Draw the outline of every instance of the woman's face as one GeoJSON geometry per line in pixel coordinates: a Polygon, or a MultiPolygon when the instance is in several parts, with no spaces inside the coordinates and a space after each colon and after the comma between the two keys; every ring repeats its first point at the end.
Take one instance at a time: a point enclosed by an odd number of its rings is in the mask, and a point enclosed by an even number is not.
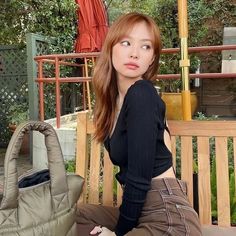
{"type": "Polygon", "coordinates": [[[117,74],[117,79],[128,79],[137,80],[141,79],[143,74],[147,71],[148,68],[152,63],[154,59],[154,50],[152,41],[152,36],[148,29],[146,22],[141,22],[136,24],[130,32],[119,40],[119,42],[114,45],[112,49],[112,62],[117,74]]]}

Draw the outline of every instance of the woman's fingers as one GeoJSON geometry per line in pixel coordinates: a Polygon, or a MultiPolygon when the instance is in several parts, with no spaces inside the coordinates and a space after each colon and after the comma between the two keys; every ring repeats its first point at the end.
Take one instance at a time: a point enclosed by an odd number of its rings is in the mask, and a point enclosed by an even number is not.
{"type": "Polygon", "coordinates": [[[96,235],[97,233],[101,233],[102,231],[102,230],[101,226],[95,226],[94,229],[89,233],[92,235],[96,235]]]}

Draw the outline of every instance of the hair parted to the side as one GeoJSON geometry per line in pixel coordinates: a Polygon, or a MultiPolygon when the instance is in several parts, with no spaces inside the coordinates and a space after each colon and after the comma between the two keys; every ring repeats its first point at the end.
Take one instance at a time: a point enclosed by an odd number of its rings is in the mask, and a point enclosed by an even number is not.
{"type": "Polygon", "coordinates": [[[112,25],[109,30],[102,48],[102,50],[98,60],[96,64],[92,81],[95,94],[94,125],[95,123],[95,138],[100,142],[104,141],[107,136],[111,133],[113,126],[115,118],[116,99],[118,94],[117,82],[116,73],[114,68],[112,64],[112,50],[113,46],[121,40],[121,38],[127,35],[137,23],[144,22],[146,23],[149,29],[152,36],[152,42],[154,50],[154,54],[155,58],[153,62],[149,67],[145,74],[143,75],[143,79],[154,81],[159,65],[159,61],[161,49],[161,42],[159,29],[154,20],[150,17],[140,13],[129,13],[118,18],[112,25]]]}

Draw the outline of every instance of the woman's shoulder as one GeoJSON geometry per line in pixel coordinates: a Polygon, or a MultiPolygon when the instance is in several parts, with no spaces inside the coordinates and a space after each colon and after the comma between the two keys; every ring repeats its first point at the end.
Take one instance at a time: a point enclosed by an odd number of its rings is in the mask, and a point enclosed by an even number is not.
{"type": "Polygon", "coordinates": [[[159,112],[164,109],[164,103],[161,99],[156,90],[152,82],[150,81],[144,80],[141,80],[137,81],[129,88],[125,97],[124,103],[124,107],[128,109],[133,107],[135,112],[139,111],[146,112],[159,112]]]}
{"type": "Polygon", "coordinates": [[[127,95],[130,96],[144,95],[149,94],[151,96],[156,96],[157,94],[157,92],[152,82],[147,80],[138,80],[132,85],[130,87],[127,92],[127,95]]]}
{"type": "Polygon", "coordinates": [[[152,82],[151,81],[143,80],[138,80],[132,85],[130,87],[127,92],[125,97],[124,104],[129,105],[142,106],[146,107],[147,106],[155,106],[160,103],[160,98],[152,82]]]}

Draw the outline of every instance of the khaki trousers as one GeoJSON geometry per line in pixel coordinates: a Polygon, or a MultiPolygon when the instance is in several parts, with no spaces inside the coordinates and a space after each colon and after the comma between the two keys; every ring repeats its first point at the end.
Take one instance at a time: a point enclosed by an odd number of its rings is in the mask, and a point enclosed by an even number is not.
{"type": "MultiPolygon", "coordinates": [[[[127,233],[126,236],[202,236],[198,215],[190,205],[186,195],[186,184],[182,181],[172,178],[165,178],[163,179],[154,179],[151,184],[151,188],[147,194],[146,200],[137,226],[127,233]]],[[[118,208],[87,204],[80,204],[78,207],[77,216],[78,232],[78,236],[87,236],[92,229],[97,225],[104,226],[113,231],[115,228],[119,215],[119,210],[118,208]]]]}

